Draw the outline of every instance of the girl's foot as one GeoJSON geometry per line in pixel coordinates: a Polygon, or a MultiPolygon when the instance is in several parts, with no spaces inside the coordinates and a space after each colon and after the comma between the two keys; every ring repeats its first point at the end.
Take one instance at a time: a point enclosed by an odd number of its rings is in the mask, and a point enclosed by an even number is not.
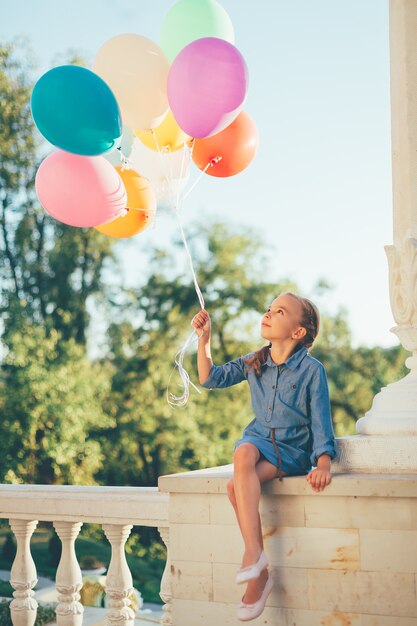
{"type": "Polygon", "coordinates": [[[257,618],[263,611],[268,597],[272,590],[273,584],[272,578],[267,573],[267,579],[265,583],[264,587],[258,600],[252,603],[246,601],[246,593],[237,609],[237,616],[240,621],[249,621],[257,618]]]}
{"type": "Polygon", "coordinates": [[[251,581],[247,584],[247,588],[242,600],[246,604],[253,604],[259,600],[265,587],[265,585],[268,579],[268,572],[265,568],[257,579],[251,581]]]}

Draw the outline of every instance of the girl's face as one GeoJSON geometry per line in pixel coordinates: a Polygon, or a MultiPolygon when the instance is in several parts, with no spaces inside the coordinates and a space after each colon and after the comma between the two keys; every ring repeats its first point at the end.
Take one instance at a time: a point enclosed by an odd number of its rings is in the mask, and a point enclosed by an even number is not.
{"type": "Polygon", "coordinates": [[[278,340],[286,340],[291,339],[300,340],[306,331],[300,326],[300,322],[302,315],[302,305],[297,299],[289,295],[279,295],[268,308],[267,312],[263,315],[261,323],[261,336],[269,341],[278,340]],[[299,334],[295,331],[300,331],[299,334]]]}

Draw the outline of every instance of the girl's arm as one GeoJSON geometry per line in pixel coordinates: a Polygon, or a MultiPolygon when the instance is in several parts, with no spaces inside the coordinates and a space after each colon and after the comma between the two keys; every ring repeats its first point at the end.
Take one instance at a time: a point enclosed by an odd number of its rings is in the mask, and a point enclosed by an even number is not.
{"type": "Polygon", "coordinates": [[[202,384],[208,379],[210,371],[213,365],[210,342],[211,338],[211,322],[210,317],[207,311],[204,309],[197,313],[192,322],[192,325],[196,330],[199,336],[198,347],[197,364],[200,384],[202,384]]]}
{"type": "Polygon", "coordinates": [[[197,364],[200,384],[208,389],[219,388],[223,388],[240,383],[247,378],[247,376],[243,357],[239,357],[223,365],[214,366],[211,356],[210,340],[211,336],[211,323],[209,315],[207,311],[203,309],[193,318],[192,325],[196,330],[199,336],[197,360],[197,364]]]}
{"type": "Polygon", "coordinates": [[[311,457],[311,463],[317,467],[310,471],[306,478],[311,485],[314,491],[322,491],[331,481],[331,460],[336,454],[336,443],[333,428],[327,378],[324,366],[321,365],[316,372],[312,380],[310,387],[310,400],[311,422],[313,445],[311,457]]]}

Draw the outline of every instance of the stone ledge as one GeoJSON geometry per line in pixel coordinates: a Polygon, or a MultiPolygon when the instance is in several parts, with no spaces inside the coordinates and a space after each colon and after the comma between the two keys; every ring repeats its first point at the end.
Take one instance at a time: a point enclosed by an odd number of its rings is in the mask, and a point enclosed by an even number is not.
{"type": "Polygon", "coordinates": [[[363,473],[390,474],[417,473],[417,436],[352,435],[336,439],[338,450],[337,456],[332,463],[332,473],[363,473]]]}
{"type": "MultiPolygon", "coordinates": [[[[264,485],[261,491],[265,494],[282,495],[310,495],[318,497],[351,496],[400,497],[410,497],[417,498],[417,473],[383,474],[368,473],[346,474],[341,473],[332,475],[332,482],[320,493],[313,492],[311,487],[307,482],[305,476],[284,477],[282,482],[275,478],[264,485]]],[[[159,477],[158,486],[160,491],[174,493],[227,493],[227,482],[233,475],[233,464],[163,476],[159,477]]]]}
{"type": "Polygon", "coordinates": [[[163,527],[168,525],[169,496],[158,492],[157,488],[90,486],[86,487],[74,486],[24,485],[0,484],[0,518],[46,521],[62,521],[116,524],[129,524],[141,526],[163,527]]]}

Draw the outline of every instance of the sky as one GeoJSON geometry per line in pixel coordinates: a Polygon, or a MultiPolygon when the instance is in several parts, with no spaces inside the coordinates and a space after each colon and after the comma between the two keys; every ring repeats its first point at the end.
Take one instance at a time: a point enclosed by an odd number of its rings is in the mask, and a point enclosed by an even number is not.
{"type": "MultiPolygon", "coordinates": [[[[300,294],[310,298],[319,279],[325,279],[333,288],[321,297],[312,298],[323,312],[332,314],[345,307],[354,345],[396,346],[399,340],[390,330],[395,324],[389,303],[388,266],[384,246],[393,243],[388,1],[377,0],[257,0],[223,0],[222,4],[231,18],[235,32],[235,45],[244,56],[249,72],[249,88],[244,108],[256,123],[260,139],[257,155],[247,169],[234,177],[220,178],[204,175],[180,209],[186,233],[197,217],[207,222],[225,220],[233,227],[243,225],[259,233],[274,261],[274,278],[295,280],[300,294]]],[[[24,34],[37,64],[36,78],[55,65],[64,63],[69,50],[76,50],[91,64],[100,46],[113,35],[134,32],[158,42],[163,18],[174,2],[170,0],[12,0],[0,0],[0,39],[3,43],[24,34]]],[[[117,248],[125,267],[125,283],[133,285],[141,282],[148,248],[155,244],[171,246],[178,233],[174,219],[161,213],[155,225],[132,239],[119,242],[117,248]]],[[[199,171],[194,165],[193,181],[199,171]]]]}

